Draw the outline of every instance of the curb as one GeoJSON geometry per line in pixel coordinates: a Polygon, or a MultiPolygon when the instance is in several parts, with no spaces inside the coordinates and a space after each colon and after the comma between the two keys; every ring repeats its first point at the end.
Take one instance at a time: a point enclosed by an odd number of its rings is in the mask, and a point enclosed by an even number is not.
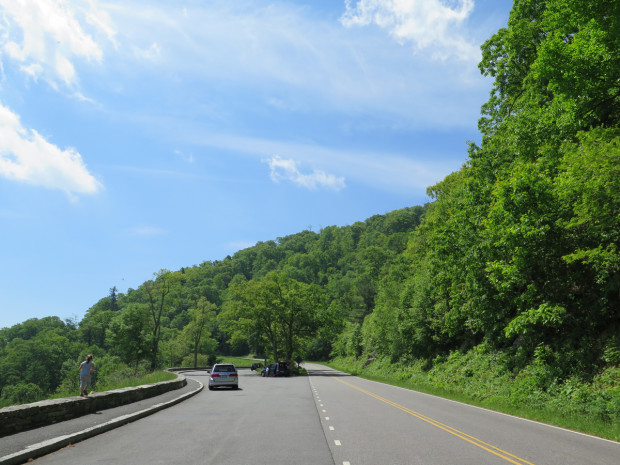
{"type": "Polygon", "coordinates": [[[71,444],[73,444],[145,417],[164,409],[175,405],[199,393],[205,386],[198,381],[199,387],[195,390],[182,395],[177,398],[167,402],[157,404],[153,406],[131,414],[121,416],[100,425],[95,426],[73,434],[61,436],[29,446],[23,450],[0,458],[0,464],[7,465],[15,465],[24,463],[31,459],[39,457],[58,450],[71,444]]]}

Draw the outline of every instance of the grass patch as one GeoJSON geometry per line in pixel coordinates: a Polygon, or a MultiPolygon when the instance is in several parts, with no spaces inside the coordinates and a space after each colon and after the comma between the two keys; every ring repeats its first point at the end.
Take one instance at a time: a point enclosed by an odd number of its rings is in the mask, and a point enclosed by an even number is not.
{"type": "Polygon", "coordinates": [[[147,384],[151,384],[173,380],[178,377],[175,373],[163,371],[157,371],[142,376],[127,378],[106,384],[103,386],[97,386],[99,391],[105,391],[129,387],[133,387],[147,384]]]}
{"type": "Polygon", "coordinates": [[[217,363],[229,363],[233,364],[237,367],[250,367],[254,363],[259,363],[264,364],[264,360],[258,360],[250,356],[242,357],[218,356],[217,359],[217,363]]]}
{"type": "Polygon", "coordinates": [[[325,363],[332,368],[364,378],[430,394],[553,425],[613,440],[620,441],[620,381],[617,368],[608,370],[589,383],[569,380],[542,390],[528,372],[515,375],[503,369],[502,360],[498,360],[496,354],[475,354],[455,354],[440,362],[436,362],[431,369],[423,366],[422,362],[392,364],[388,359],[378,358],[364,369],[365,359],[356,359],[352,357],[338,358],[325,363]]]}

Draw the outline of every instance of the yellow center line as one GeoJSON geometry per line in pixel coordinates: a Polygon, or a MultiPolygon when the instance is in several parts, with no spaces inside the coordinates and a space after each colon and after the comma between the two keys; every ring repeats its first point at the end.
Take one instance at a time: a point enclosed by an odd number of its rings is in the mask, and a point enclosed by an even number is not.
{"type": "Polygon", "coordinates": [[[338,378],[334,377],[333,379],[351,387],[380,401],[392,406],[400,410],[424,421],[438,428],[462,439],[480,448],[505,460],[516,465],[534,465],[534,464],[517,456],[485,442],[475,437],[463,432],[401,405],[338,378]]]}

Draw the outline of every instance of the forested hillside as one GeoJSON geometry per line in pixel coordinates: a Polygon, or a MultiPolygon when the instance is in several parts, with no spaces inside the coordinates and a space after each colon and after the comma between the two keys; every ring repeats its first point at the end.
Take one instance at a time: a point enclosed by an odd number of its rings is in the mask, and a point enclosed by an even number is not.
{"type": "Polygon", "coordinates": [[[531,389],[540,391],[604,379],[607,418],[620,420],[620,56],[620,2],[613,0],[517,0],[507,26],[483,44],[480,71],[495,80],[479,124],[483,142],[470,145],[466,165],[428,190],[433,200],[429,205],[402,209],[347,226],[306,231],[255,245],[223,259],[173,271],[162,270],[135,290],[120,295],[115,289],[89,309],[82,321],[66,322],[53,318],[29,321],[0,331],[0,386],[3,400],[30,401],[52,392],[75,375],[77,361],[87,352],[94,353],[104,374],[121,366],[137,370],[184,364],[206,364],[209,355],[252,353],[277,358],[321,359],[378,354],[401,366],[420,362],[426,369],[468,354],[487,354],[498,360],[506,377],[533,379],[531,389]]]}
{"type": "Polygon", "coordinates": [[[272,241],[262,242],[215,262],[206,262],[176,271],[161,270],[139,287],[122,294],[112,288],[109,294],[91,307],[81,321],[62,321],[56,317],[29,320],[21,324],[0,330],[0,384],[3,400],[15,402],[33,401],[57,390],[75,385],[77,365],[87,352],[94,354],[99,378],[126,371],[145,372],[160,366],[205,365],[218,354],[252,354],[274,358],[290,358],[300,355],[306,359],[325,359],[330,356],[334,342],[347,324],[359,326],[374,309],[381,281],[393,263],[400,260],[407,246],[409,235],[420,223],[425,207],[413,207],[378,215],[346,227],[328,227],[319,232],[305,231],[272,241]]]}

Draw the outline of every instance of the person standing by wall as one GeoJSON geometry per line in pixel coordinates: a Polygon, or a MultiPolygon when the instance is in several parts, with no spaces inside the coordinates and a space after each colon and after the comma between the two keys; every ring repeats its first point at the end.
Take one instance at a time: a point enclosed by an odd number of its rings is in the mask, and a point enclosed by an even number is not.
{"type": "Polygon", "coordinates": [[[91,354],[87,354],[85,362],[84,360],[80,365],[80,389],[81,391],[80,396],[87,396],[88,394],[87,390],[91,384],[91,375],[94,370],[94,362],[92,361],[93,357],[91,354]]]}

